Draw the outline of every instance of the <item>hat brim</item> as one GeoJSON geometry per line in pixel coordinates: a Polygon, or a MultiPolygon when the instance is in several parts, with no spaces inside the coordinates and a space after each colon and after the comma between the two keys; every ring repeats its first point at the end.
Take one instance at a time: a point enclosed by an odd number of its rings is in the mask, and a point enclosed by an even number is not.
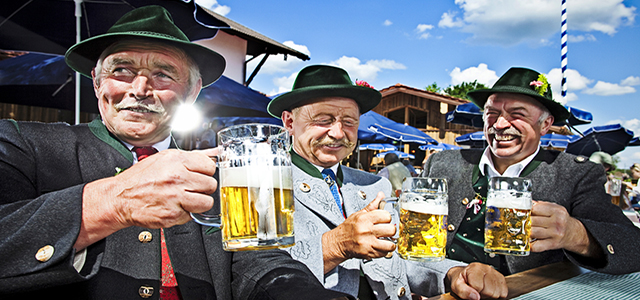
{"type": "Polygon", "coordinates": [[[489,96],[495,93],[514,93],[529,96],[537,100],[548,109],[553,116],[556,122],[565,120],[570,117],[570,112],[562,105],[557,102],[548,99],[535,92],[534,90],[525,88],[518,86],[500,86],[489,89],[479,89],[468,92],[467,95],[470,98],[471,102],[478,106],[480,109],[484,109],[484,106],[489,96]]]}
{"type": "Polygon", "coordinates": [[[176,39],[172,37],[150,32],[124,32],[122,33],[108,33],[85,40],[72,46],[65,54],[65,59],[68,65],[74,70],[90,78],[92,69],[94,68],[103,50],[115,42],[119,41],[126,37],[135,38],[147,39],[158,42],[167,43],[185,51],[199,67],[201,75],[203,88],[215,82],[221,76],[225,69],[226,62],[222,55],[206,47],[197,44],[176,39]]]}
{"type": "Polygon", "coordinates": [[[369,87],[349,85],[318,85],[315,86],[300,88],[281,95],[272,100],[267,107],[268,112],[273,116],[277,118],[281,118],[282,112],[290,110],[301,105],[308,100],[324,97],[342,97],[352,99],[358,104],[360,111],[360,115],[372,109],[380,103],[381,99],[381,94],[376,90],[369,87]]]}

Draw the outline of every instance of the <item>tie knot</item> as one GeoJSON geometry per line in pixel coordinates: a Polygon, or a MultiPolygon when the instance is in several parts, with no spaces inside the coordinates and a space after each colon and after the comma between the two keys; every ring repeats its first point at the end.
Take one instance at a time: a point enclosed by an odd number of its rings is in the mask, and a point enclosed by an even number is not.
{"type": "Polygon", "coordinates": [[[335,181],[335,173],[331,170],[333,169],[326,168],[328,169],[323,169],[322,174],[324,179],[327,184],[332,185],[335,181]]]}
{"type": "Polygon", "coordinates": [[[140,161],[145,158],[149,156],[158,152],[158,150],[156,148],[152,147],[133,147],[132,152],[136,153],[138,161],[140,161]]]}

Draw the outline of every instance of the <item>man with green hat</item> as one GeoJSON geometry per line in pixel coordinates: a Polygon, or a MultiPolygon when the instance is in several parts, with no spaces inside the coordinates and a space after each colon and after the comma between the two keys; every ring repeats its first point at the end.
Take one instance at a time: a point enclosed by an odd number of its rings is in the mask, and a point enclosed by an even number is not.
{"type": "Polygon", "coordinates": [[[600,272],[615,274],[636,272],[640,270],[635,253],[640,243],[640,230],[627,219],[619,208],[611,204],[610,196],[603,190],[606,179],[602,166],[588,161],[586,157],[576,156],[562,152],[540,149],[540,137],[548,132],[553,123],[566,120],[570,113],[552,98],[551,88],[544,75],[526,68],[511,68],[489,89],[474,90],[468,93],[470,100],[483,110],[484,133],[489,146],[484,150],[468,149],[441,152],[430,156],[425,165],[423,176],[446,178],[449,185],[449,202],[447,258],[468,262],[477,261],[490,264],[505,275],[568,259],[579,266],[600,272]],[[509,256],[488,254],[484,252],[484,236],[487,180],[495,176],[530,178],[533,184],[531,218],[531,254],[527,256],[509,256]]]}
{"type": "Polygon", "coordinates": [[[381,93],[369,87],[354,85],[344,69],[325,65],[312,65],[301,70],[297,76],[292,91],[279,96],[272,100],[268,107],[269,114],[282,119],[284,126],[293,137],[292,157],[294,182],[296,245],[287,249],[293,257],[305,263],[327,288],[356,296],[360,299],[411,299],[413,294],[429,296],[442,293],[449,287],[463,298],[480,299],[480,295],[493,298],[508,295],[504,277],[488,265],[478,264],[464,265],[450,260],[434,263],[424,264],[402,260],[395,252],[395,244],[387,239],[395,233],[398,220],[398,212],[379,209],[384,196],[391,196],[392,188],[388,179],[376,175],[340,165],[341,161],[351,154],[357,144],[357,134],[360,115],[375,107],[381,101],[381,93]]]}
{"type": "Polygon", "coordinates": [[[78,299],[294,299],[299,297],[313,299],[341,298],[346,295],[324,289],[307,267],[281,250],[235,253],[222,251],[220,232],[211,232],[190,220],[190,214],[208,211],[215,205],[212,195],[216,189],[214,151],[182,151],[177,149],[171,135],[171,121],[179,105],[194,102],[202,87],[211,84],[221,76],[225,65],[223,57],[212,50],[190,42],[173,22],[168,11],[159,6],[148,6],[133,10],[125,15],[106,33],[83,41],[71,47],[66,54],[67,64],[84,75],[92,77],[101,117],[88,124],[70,125],[0,120],[0,257],[0,299],[59,298],[78,299]]]}

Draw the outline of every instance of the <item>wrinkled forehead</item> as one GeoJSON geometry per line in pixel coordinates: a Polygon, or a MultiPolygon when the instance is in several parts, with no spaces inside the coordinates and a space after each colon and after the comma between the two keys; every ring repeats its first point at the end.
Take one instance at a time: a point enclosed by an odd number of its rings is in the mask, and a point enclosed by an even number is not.
{"type": "Polygon", "coordinates": [[[344,115],[358,119],[360,116],[359,110],[360,112],[359,106],[355,100],[343,97],[321,97],[307,100],[302,102],[291,110],[294,114],[303,110],[309,112],[334,115],[344,115]]]}
{"type": "Polygon", "coordinates": [[[484,110],[491,109],[504,109],[523,108],[533,112],[537,112],[542,113],[546,108],[538,101],[532,97],[525,95],[513,93],[495,93],[490,95],[485,103],[484,110]]]}

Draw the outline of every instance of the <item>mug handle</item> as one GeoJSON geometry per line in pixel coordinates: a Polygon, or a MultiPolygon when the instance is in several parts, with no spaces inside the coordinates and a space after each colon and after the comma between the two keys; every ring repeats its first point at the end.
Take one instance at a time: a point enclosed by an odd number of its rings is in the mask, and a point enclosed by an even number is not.
{"type": "Polygon", "coordinates": [[[205,226],[215,227],[219,228],[222,227],[220,215],[208,215],[200,213],[190,213],[191,216],[194,221],[199,224],[205,226]]]}

